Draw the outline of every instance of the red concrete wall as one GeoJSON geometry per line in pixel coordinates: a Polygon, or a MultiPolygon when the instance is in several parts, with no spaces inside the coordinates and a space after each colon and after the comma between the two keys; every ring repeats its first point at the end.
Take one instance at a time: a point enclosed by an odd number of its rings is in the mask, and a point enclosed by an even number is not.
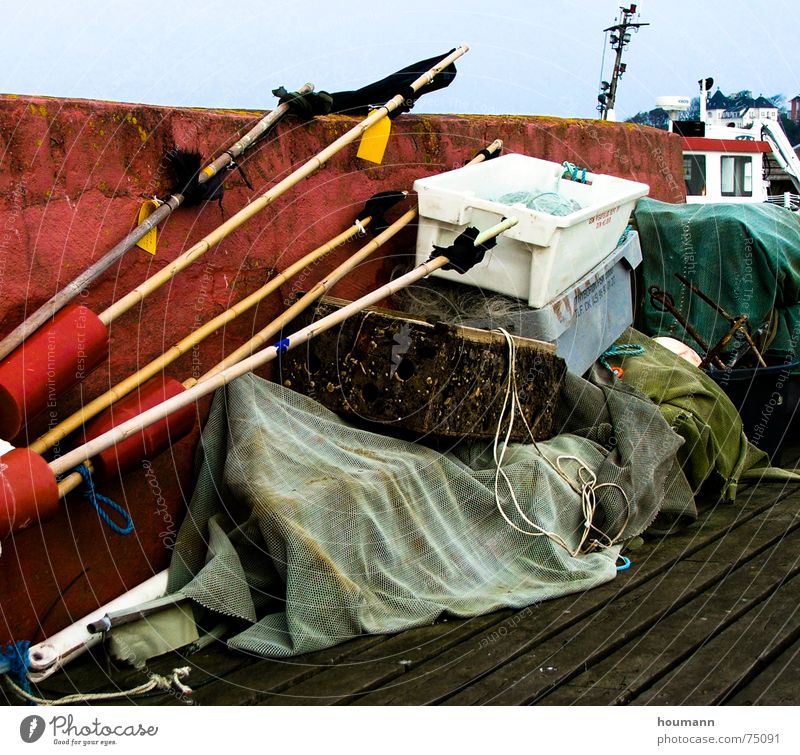
{"type": "MultiPolygon", "coordinates": [[[[651,184],[651,196],[670,201],[684,201],[679,139],[663,132],[627,124],[514,116],[405,116],[396,121],[383,165],[373,166],[357,159],[354,145],[333,158],[327,167],[291,191],[145,302],[111,326],[111,360],[59,400],[58,413],[64,417],[204,322],[262,284],[269,269],[281,269],[346,227],[371,193],[387,189],[411,189],[414,179],[458,166],[495,138],[502,138],[507,150],[578,165],[651,184]]],[[[253,122],[257,113],[165,108],[114,103],[0,96],[0,333],[5,334],[64,284],[115,244],[132,226],[141,200],[169,189],[159,161],[172,144],[197,150],[207,157],[219,153],[253,122]]],[[[0,560],[0,639],[41,639],[167,566],[174,534],[191,491],[191,460],[198,432],[157,460],[120,480],[103,483],[102,490],[132,511],[137,533],[122,539],[103,527],[91,507],[72,494],[59,517],[3,542],[0,560]]],[[[243,163],[255,190],[250,192],[238,172],[230,174],[223,203],[180,209],[162,229],[156,258],[134,249],[80,299],[98,313],[355,124],[355,120],[334,115],[307,123],[290,118],[243,163]]],[[[277,295],[170,367],[167,373],[181,380],[206,370],[278,314],[293,286],[287,285],[277,295]]],[[[332,292],[351,299],[382,283],[403,252],[414,250],[413,227],[332,292]]],[[[359,247],[353,244],[328,257],[299,287],[306,287],[359,247]]],[[[14,444],[25,445],[47,428],[42,418],[32,422],[14,444]]]]}

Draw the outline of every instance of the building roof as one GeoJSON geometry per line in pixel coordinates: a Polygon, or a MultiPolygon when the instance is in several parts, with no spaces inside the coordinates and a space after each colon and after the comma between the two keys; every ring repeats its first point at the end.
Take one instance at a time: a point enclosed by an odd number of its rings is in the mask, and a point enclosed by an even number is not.
{"type": "Polygon", "coordinates": [[[708,101],[707,108],[715,110],[720,109],[725,110],[729,108],[732,104],[731,100],[727,97],[718,89],[708,101]]]}
{"type": "Polygon", "coordinates": [[[723,110],[737,116],[744,114],[749,108],[777,108],[774,104],[761,95],[757,98],[747,97],[742,97],[735,99],[724,95],[719,88],[708,101],[707,106],[707,110],[723,110]]]}

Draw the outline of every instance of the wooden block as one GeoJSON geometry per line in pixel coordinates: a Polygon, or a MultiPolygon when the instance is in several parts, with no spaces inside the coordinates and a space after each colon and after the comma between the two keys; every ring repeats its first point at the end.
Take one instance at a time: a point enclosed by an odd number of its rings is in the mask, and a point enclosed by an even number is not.
{"type": "MultiPolygon", "coordinates": [[[[503,333],[466,327],[429,323],[402,313],[374,308],[351,317],[340,326],[315,337],[306,345],[284,354],[278,369],[278,379],[286,386],[305,394],[350,420],[359,420],[383,432],[401,431],[417,436],[492,438],[496,435],[509,380],[509,347],[503,333]]],[[[552,344],[514,336],[517,391],[524,409],[523,414],[537,441],[552,437],[554,416],[565,366],[552,344]]],[[[302,327],[346,304],[342,299],[323,298],[315,310],[303,315],[291,327],[302,327]]],[[[530,442],[530,436],[518,411],[510,439],[516,442],[530,442]]],[[[499,428],[503,439],[508,425],[508,410],[499,428]]]]}

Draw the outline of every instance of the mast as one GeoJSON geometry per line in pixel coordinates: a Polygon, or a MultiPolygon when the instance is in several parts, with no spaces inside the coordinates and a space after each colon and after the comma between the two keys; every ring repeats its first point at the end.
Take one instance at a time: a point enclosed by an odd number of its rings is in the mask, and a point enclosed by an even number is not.
{"type": "Polygon", "coordinates": [[[632,3],[628,8],[620,5],[621,15],[618,23],[605,29],[604,32],[611,33],[610,40],[611,45],[616,54],[614,66],[610,84],[607,80],[601,82],[600,93],[597,98],[599,103],[597,107],[603,120],[614,120],[614,111],[619,78],[626,72],[626,64],[621,61],[624,48],[629,44],[631,36],[629,30],[637,31],[641,27],[650,23],[632,22],[633,17],[637,14],[637,5],[632,3]]]}

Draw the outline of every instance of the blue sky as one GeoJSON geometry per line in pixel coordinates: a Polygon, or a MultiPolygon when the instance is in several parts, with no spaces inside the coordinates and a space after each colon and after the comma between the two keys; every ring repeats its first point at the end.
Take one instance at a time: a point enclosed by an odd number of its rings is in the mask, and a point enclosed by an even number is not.
{"type": "MultiPolygon", "coordinates": [[[[472,49],[459,65],[459,76],[449,90],[430,95],[417,109],[430,112],[515,113],[594,117],[604,42],[602,29],[614,23],[620,4],[609,0],[560,0],[490,3],[485,0],[317,2],[184,0],[149,3],[38,0],[35,4],[5,2],[0,92],[92,98],[171,105],[268,109],[276,102],[270,91],[280,83],[292,89],[307,81],[331,91],[358,87],[409,63],[467,42],[472,49]]],[[[695,94],[699,77],[712,75],[725,92],[747,88],[766,95],[800,93],[800,4],[795,0],[643,0],[637,4],[646,27],[634,36],[625,58],[629,68],[619,87],[618,114],[622,118],[652,106],[659,94],[695,94]]],[[[606,50],[606,77],[610,76],[611,50],[606,50]]]]}

